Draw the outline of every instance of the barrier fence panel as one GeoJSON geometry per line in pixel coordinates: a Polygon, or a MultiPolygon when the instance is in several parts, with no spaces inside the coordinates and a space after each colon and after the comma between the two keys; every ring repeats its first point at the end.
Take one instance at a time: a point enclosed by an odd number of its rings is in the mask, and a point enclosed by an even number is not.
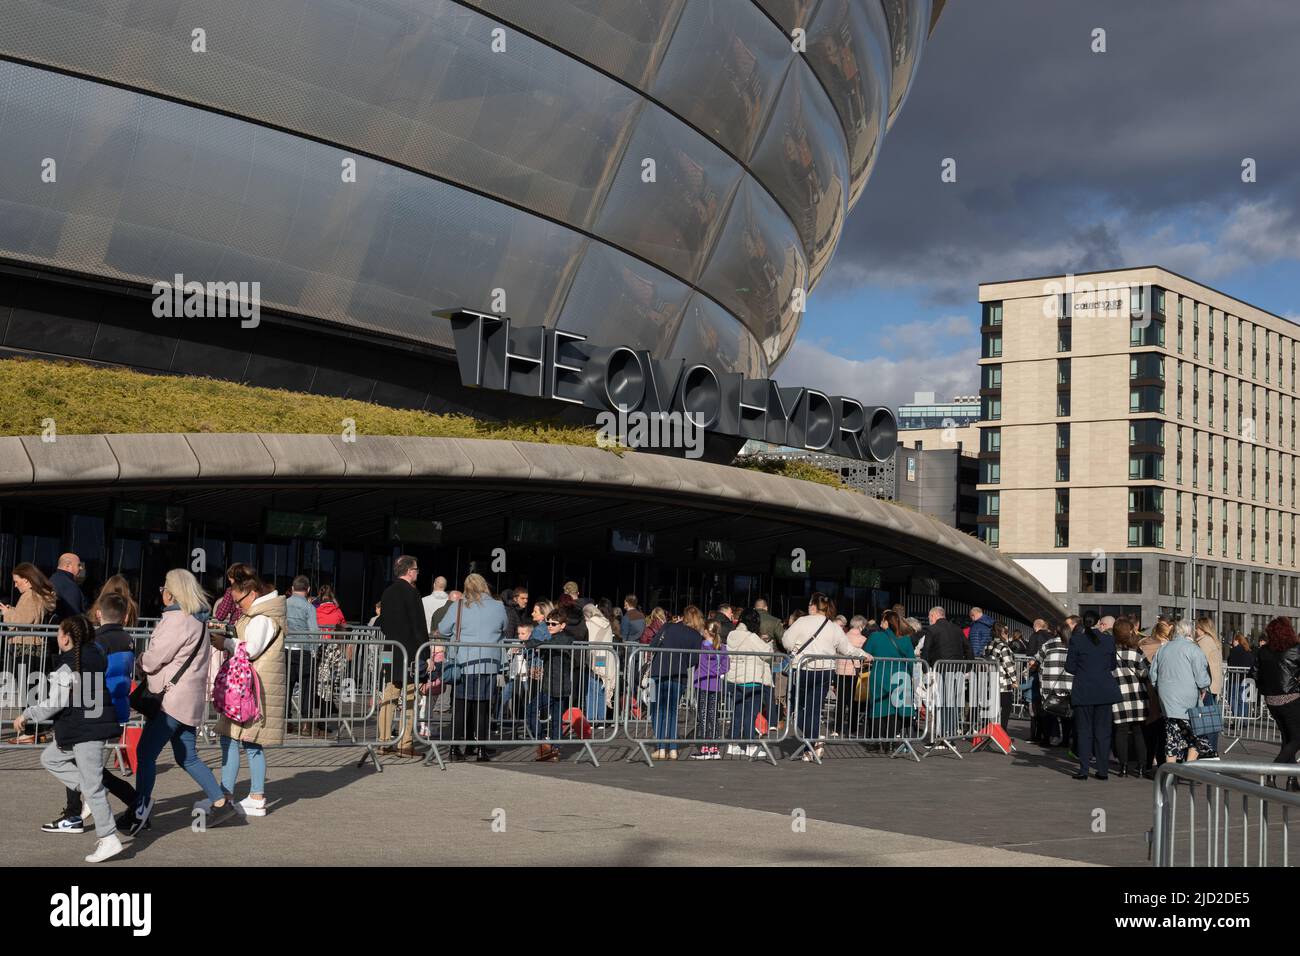
{"type": "Polygon", "coordinates": [[[1281,744],[1280,730],[1256,689],[1254,681],[1248,677],[1248,668],[1224,666],[1224,685],[1219,699],[1222,705],[1224,725],[1223,736],[1232,738],[1231,742],[1220,749],[1221,755],[1225,755],[1239,745],[1243,752],[1250,753],[1248,742],[1281,744]]]}
{"type": "Polygon", "coordinates": [[[452,760],[489,759],[497,747],[526,746],[538,748],[538,759],[557,760],[562,757],[561,745],[577,744],[580,755],[600,765],[592,745],[613,743],[620,730],[618,698],[621,663],[618,644],[606,643],[561,643],[555,638],[550,642],[429,642],[419,647],[413,679],[415,715],[413,740],[430,747],[426,762],[447,769],[441,747],[452,760]]]}
{"type": "Polygon", "coordinates": [[[1289,813],[1300,809],[1300,794],[1284,789],[1300,777],[1300,764],[1274,764],[1210,761],[1163,764],[1157,771],[1154,789],[1153,829],[1149,835],[1154,866],[1289,866],[1289,813]]]}
{"type": "Polygon", "coordinates": [[[912,657],[874,657],[870,662],[843,655],[801,655],[794,665],[793,732],[800,745],[792,756],[806,755],[806,759],[821,763],[826,741],[857,743],[876,748],[893,756],[908,755],[919,762],[918,745],[923,746],[928,737],[928,718],[918,691],[929,683],[927,663],[912,657]]]}
{"type": "Polygon", "coordinates": [[[969,740],[973,751],[978,737],[987,738],[985,732],[989,725],[999,723],[1001,706],[998,667],[994,661],[978,660],[973,661],[939,660],[933,666],[930,679],[922,688],[921,697],[925,701],[931,737],[925,756],[940,750],[962,757],[956,745],[961,740],[969,740]]]}
{"type": "Polygon", "coordinates": [[[39,625],[0,624],[0,660],[3,664],[0,679],[4,683],[0,690],[0,746],[7,749],[38,746],[51,732],[51,724],[30,724],[20,736],[11,725],[24,708],[44,696],[46,674],[55,669],[59,653],[56,641],[58,626],[53,624],[39,625]]]}
{"type": "Polygon", "coordinates": [[[792,686],[785,673],[789,658],[781,652],[651,648],[643,645],[623,645],[628,679],[620,718],[624,734],[638,750],[627,759],[643,759],[651,767],[656,759],[675,759],[683,747],[695,748],[692,759],[721,759],[726,756],[752,760],[761,757],[776,765],[771,747],[781,745],[788,738],[792,686]]]}

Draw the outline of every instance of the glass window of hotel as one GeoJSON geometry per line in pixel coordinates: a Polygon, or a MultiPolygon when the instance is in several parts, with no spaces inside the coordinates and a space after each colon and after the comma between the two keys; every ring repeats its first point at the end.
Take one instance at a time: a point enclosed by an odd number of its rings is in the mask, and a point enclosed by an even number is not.
{"type": "Polygon", "coordinates": [[[995,492],[980,492],[979,514],[989,516],[998,515],[1000,512],[1000,495],[995,492]]]}
{"type": "Polygon", "coordinates": [[[1061,482],[1069,481],[1069,459],[1065,457],[1058,457],[1056,463],[1056,481],[1061,482]]]}
{"type": "Polygon", "coordinates": [[[999,389],[1002,385],[1002,365],[988,365],[982,367],[983,382],[982,387],[989,389],[999,389]]]}
{"type": "Polygon", "coordinates": [[[1177,361],[1176,368],[1176,409],[1177,417],[1182,418],[1183,396],[1183,363],[1177,361]]]}
{"type": "Polygon", "coordinates": [[[983,324],[987,326],[1001,326],[1003,317],[1003,302],[989,302],[984,304],[983,309],[984,313],[983,324]]]}
{"type": "Polygon", "coordinates": [[[1252,362],[1251,367],[1252,378],[1257,377],[1257,352],[1258,328],[1252,325],[1251,328],[1251,345],[1252,343],[1251,358],[1252,362]]]}
{"type": "Polygon", "coordinates": [[[1084,558],[1079,560],[1080,582],[1080,593],[1107,593],[1107,559],[1102,557],[1084,558]]]}
{"type": "Polygon", "coordinates": [[[1069,512],[1069,489],[1057,489],[1055,493],[1055,514],[1058,516],[1068,516],[1069,512]]]}
{"type": "Polygon", "coordinates": [[[1179,296],[1177,307],[1177,316],[1176,343],[1177,351],[1181,354],[1184,349],[1183,333],[1184,329],[1183,319],[1184,313],[1184,299],[1179,296]]]}
{"type": "Polygon", "coordinates": [[[1240,374],[1244,370],[1243,353],[1243,347],[1245,332],[1245,327],[1244,320],[1239,318],[1237,322],[1237,370],[1240,374]]]}
{"type": "Polygon", "coordinates": [[[1255,571],[1251,571],[1251,602],[1258,604],[1261,599],[1261,572],[1255,571]]]}
{"type": "Polygon", "coordinates": [[[1069,534],[1067,522],[1059,522],[1055,524],[1055,547],[1060,548],[1069,548],[1069,534]]]}
{"type": "Polygon", "coordinates": [[[1130,445],[1158,446],[1163,447],[1164,424],[1161,420],[1147,419],[1130,420],[1129,427],[1129,439],[1130,445]]]}
{"type": "Polygon", "coordinates": [[[1157,486],[1129,488],[1128,493],[1128,509],[1130,514],[1148,513],[1153,514],[1163,514],[1163,489],[1157,486]]]}
{"type": "Polygon", "coordinates": [[[1174,564],[1174,596],[1180,597],[1185,595],[1185,583],[1186,565],[1180,561],[1174,564]]]}
{"type": "Polygon", "coordinates": [[[1208,361],[1212,364],[1214,361],[1214,329],[1213,310],[1207,307],[1208,327],[1207,337],[1208,353],[1208,361]]]}
{"type": "MultiPolygon", "coordinates": [[[[1156,352],[1145,352],[1130,356],[1130,379],[1164,379],[1164,356],[1156,352]]],[[[1058,360],[1058,365],[1063,361],[1068,362],[1068,360],[1058,360]]]]}
{"type": "Polygon", "coordinates": [[[985,335],[983,340],[984,348],[982,357],[987,358],[994,358],[1001,357],[1002,353],[1002,337],[1000,333],[989,333],[985,335]]]}
{"type": "Polygon", "coordinates": [[[1225,369],[1229,369],[1229,318],[1226,314],[1221,315],[1223,365],[1225,369]]]}
{"type": "Polygon", "coordinates": [[[1058,423],[1056,426],[1056,448],[1059,450],[1068,450],[1070,443],[1070,425],[1058,423]]]}
{"type": "Polygon", "coordinates": [[[1070,414],[1070,394],[1067,392],[1057,392],[1057,406],[1056,413],[1057,417],[1068,417],[1070,414]]]}
{"type": "Polygon", "coordinates": [[[998,547],[999,535],[999,529],[997,525],[993,524],[984,524],[979,526],[979,534],[982,541],[989,547],[995,549],[998,547]]]}
{"type": "Polygon", "coordinates": [[[1070,359],[1057,359],[1057,384],[1070,384],[1070,359]]]}
{"type": "Polygon", "coordinates": [[[1164,412],[1164,389],[1160,386],[1143,386],[1130,389],[1130,412],[1164,412]]]}
{"type": "Polygon", "coordinates": [[[1171,562],[1168,560],[1160,560],[1158,563],[1158,593],[1161,595],[1169,595],[1170,573],[1171,562]]]}
{"type": "Polygon", "coordinates": [[[1071,330],[1068,327],[1064,328],[1058,328],[1058,341],[1057,352],[1066,352],[1071,350],[1071,330]]]}
{"type": "Polygon", "coordinates": [[[981,474],[980,479],[980,484],[995,484],[1000,483],[1000,462],[996,460],[981,460],[980,465],[981,474]]]}
{"type": "Polygon", "coordinates": [[[1194,303],[1192,307],[1193,317],[1193,330],[1192,335],[1193,355],[1194,359],[1199,357],[1199,305],[1194,303]]]}
{"type": "Polygon", "coordinates": [[[982,451],[993,452],[1000,452],[1000,442],[1001,432],[1000,428],[988,428],[982,430],[983,444],[982,451]]]}
{"type": "Polygon", "coordinates": [[[1000,397],[996,396],[984,396],[981,400],[983,419],[992,421],[1001,419],[1001,414],[1002,402],[1000,397]]]}
{"type": "Polygon", "coordinates": [[[1199,421],[1199,369],[1194,366],[1191,367],[1192,401],[1191,405],[1192,411],[1192,418],[1193,422],[1199,421]]]}
{"type": "MultiPolygon", "coordinates": [[[[1163,480],[1163,455],[1156,453],[1143,453],[1141,454],[1129,454],[1129,478],[1135,480],[1163,480]]],[[[1060,460],[1058,460],[1058,475],[1060,471],[1060,460]]],[[[1068,480],[1059,477],[1058,480],[1068,480]]]]}
{"type": "Polygon", "coordinates": [[[1264,337],[1264,356],[1265,354],[1264,369],[1265,379],[1266,383],[1271,382],[1271,345],[1272,333],[1266,330],[1264,337]]]}

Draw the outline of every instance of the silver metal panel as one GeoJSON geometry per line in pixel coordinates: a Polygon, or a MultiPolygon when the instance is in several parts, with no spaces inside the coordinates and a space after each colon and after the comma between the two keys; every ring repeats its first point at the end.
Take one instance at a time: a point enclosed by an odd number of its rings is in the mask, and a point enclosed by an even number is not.
{"type": "Polygon", "coordinates": [[[697,293],[692,296],[668,357],[671,364],[685,358],[688,364],[694,364],[702,356],[716,355],[725,357],[725,370],[741,372],[752,378],[767,377],[767,362],[758,343],[752,334],[731,315],[707,297],[697,293]]]}
{"type": "Polygon", "coordinates": [[[775,19],[788,34],[796,28],[806,28],[820,0],[755,0],[769,15],[775,19]]]}
{"type": "Polygon", "coordinates": [[[837,116],[809,67],[801,60],[792,66],[775,110],[750,165],[755,176],[775,195],[798,231],[810,264],[812,285],[830,260],[842,229],[846,211],[848,176],[846,142],[837,116]]]}
{"type": "Polygon", "coordinates": [[[749,178],[742,183],[715,251],[701,280],[701,287],[731,312],[741,318],[759,342],[770,364],[779,359],[783,331],[796,327],[802,315],[794,310],[793,289],[806,287],[808,272],[801,245],[793,226],[775,201],[749,178]]]}
{"type": "Polygon", "coordinates": [[[358,160],[356,183],[341,182],[343,152],[289,135],[166,101],[12,63],[0,63],[0,169],[32,171],[29,178],[11,174],[0,181],[0,255],[145,284],[180,273],[192,280],[260,282],[261,304],[346,325],[449,346],[449,328],[429,315],[433,308],[488,306],[494,289],[505,289],[509,310],[544,321],[552,319],[586,242],[578,233],[486,198],[372,160],[358,160]],[[58,182],[40,183],[41,157],[58,157],[58,182]]]}
{"type": "Polygon", "coordinates": [[[920,63],[921,51],[927,36],[932,12],[932,0],[881,0],[889,28],[892,77],[888,125],[891,127],[906,98],[920,63]]]}
{"type": "Polygon", "coordinates": [[[500,20],[533,33],[641,89],[647,89],[687,0],[641,0],[611,3],[605,0],[464,0],[500,20]]]}
{"type": "Polygon", "coordinates": [[[210,0],[187,3],[186,16],[177,16],[175,0],[116,2],[15,0],[0,30],[0,52],[218,109],[391,160],[494,195],[556,219],[585,227],[594,217],[594,205],[621,154],[640,97],[631,89],[516,31],[504,38],[504,50],[493,51],[494,20],[450,0],[295,0],[258,0],[256,6],[210,0]],[[190,50],[189,23],[207,30],[207,53],[190,50]]]}
{"type": "Polygon", "coordinates": [[[651,89],[651,95],[700,129],[742,160],[749,156],[791,61],[795,58],[790,41],[750,0],[710,0],[704,3],[688,3],[651,89]]]}
{"type": "Polygon", "coordinates": [[[840,118],[849,145],[849,208],[855,202],[870,173],[884,132],[890,96],[889,34],[883,8],[873,0],[822,0],[808,31],[806,58],[827,90],[840,118]]]}
{"type": "Polygon", "coordinates": [[[723,215],[742,174],[741,167],[708,140],[659,107],[647,103],[603,206],[594,232],[618,246],[634,252],[662,266],[675,275],[692,282],[697,279],[723,221],[723,215]]]}

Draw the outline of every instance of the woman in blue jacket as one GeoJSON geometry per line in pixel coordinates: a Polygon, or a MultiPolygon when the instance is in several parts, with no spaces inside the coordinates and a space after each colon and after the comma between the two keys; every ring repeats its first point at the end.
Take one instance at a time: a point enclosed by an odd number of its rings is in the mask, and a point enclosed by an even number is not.
{"type": "Polygon", "coordinates": [[[1117,663],[1113,635],[1096,629],[1096,617],[1089,612],[1071,636],[1065,669],[1073,677],[1071,699],[1078,744],[1079,770],[1072,778],[1086,781],[1094,754],[1097,766],[1096,777],[1101,780],[1107,780],[1112,736],[1112,705],[1123,699],[1114,673],[1117,663]]]}
{"type": "MultiPolygon", "coordinates": [[[[453,739],[477,740],[481,746],[468,748],[466,755],[475,755],[479,762],[487,762],[491,756],[485,744],[492,739],[490,718],[492,698],[496,688],[496,680],[505,662],[506,650],[501,643],[506,628],[507,618],[504,603],[492,597],[485,579],[480,574],[471,574],[466,577],[463,595],[440,620],[438,630],[441,637],[454,639],[448,645],[443,668],[454,661],[459,671],[453,689],[453,739]]],[[[460,757],[459,749],[452,747],[452,759],[460,757]]]]}

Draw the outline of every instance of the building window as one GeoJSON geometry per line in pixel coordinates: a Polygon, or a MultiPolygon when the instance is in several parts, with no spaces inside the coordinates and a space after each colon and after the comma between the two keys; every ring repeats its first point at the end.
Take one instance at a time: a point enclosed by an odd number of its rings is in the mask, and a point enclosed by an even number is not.
{"type": "Polygon", "coordinates": [[[1055,493],[1055,513],[1058,518],[1068,517],[1069,511],[1069,489],[1058,489],[1055,493]]]}
{"type": "Polygon", "coordinates": [[[1000,396],[984,396],[981,401],[981,412],[983,420],[995,421],[1001,419],[1001,415],[1002,401],[1000,396]]]}
{"type": "Polygon", "coordinates": [[[1163,455],[1158,453],[1138,453],[1129,455],[1129,479],[1134,480],[1163,480],[1163,455]]]}
{"type": "Polygon", "coordinates": [[[982,387],[988,389],[1000,389],[1002,385],[1002,365],[988,365],[982,367],[982,387]]]}
{"type": "Polygon", "coordinates": [[[1070,359],[1057,359],[1057,385],[1070,385],[1070,359]]]}
{"type": "Polygon", "coordinates": [[[1158,563],[1158,582],[1159,594],[1165,596],[1170,595],[1170,574],[1171,562],[1168,560],[1160,560],[1158,563]]]}
{"type": "Polygon", "coordinates": [[[1058,339],[1057,352],[1067,352],[1071,350],[1071,330],[1067,327],[1058,328],[1058,339]]]}
{"type": "Polygon", "coordinates": [[[1129,425],[1129,440],[1130,446],[1158,446],[1163,448],[1163,422],[1159,420],[1130,420],[1129,425]]]}
{"type": "Polygon", "coordinates": [[[997,358],[1002,356],[1002,335],[999,333],[989,333],[984,335],[983,340],[983,350],[982,357],[987,358],[997,358]]]}
{"type": "Polygon", "coordinates": [[[1163,488],[1151,486],[1129,488],[1128,494],[1128,509],[1130,514],[1137,514],[1142,513],[1163,515],[1163,488]]]}
{"type": "Polygon", "coordinates": [[[1058,522],[1055,526],[1055,547],[1060,548],[1069,548],[1069,538],[1068,523],[1064,522],[1058,522]]]}
{"type": "Polygon", "coordinates": [[[1070,439],[1070,424],[1058,423],[1056,426],[1056,446],[1057,450],[1068,450],[1070,439]]]}
{"type": "Polygon", "coordinates": [[[990,548],[997,549],[999,542],[999,527],[995,524],[983,524],[979,526],[979,535],[982,541],[990,548]]]}
{"type": "Polygon", "coordinates": [[[1174,597],[1182,597],[1186,595],[1185,578],[1186,566],[1180,561],[1174,565],[1174,597]]]}
{"type": "Polygon", "coordinates": [[[1112,593],[1131,594],[1139,594],[1142,590],[1141,582],[1142,578],[1142,558],[1129,558],[1123,559],[1117,558],[1114,562],[1114,583],[1112,593]]]}
{"type": "Polygon", "coordinates": [[[1079,563],[1080,569],[1080,592],[1085,593],[1107,593],[1107,576],[1106,572],[1107,560],[1102,557],[1081,559],[1079,563]]]}
{"type": "Polygon", "coordinates": [[[1164,409],[1164,389],[1160,386],[1143,386],[1130,389],[1130,412],[1162,413],[1164,409]]]}
{"type": "Polygon", "coordinates": [[[995,492],[981,492],[980,497],[979,514],[983,516],[995,516],[1000,514],[1000,494],[995,492]]]}
{"type": "Polygon", "coordinates": [[[996,460],[981,460],[980,465],[980,484],[995,484],[1000,483],[1000,462],[996,460]]]}
{"type": "Polygon", "coordinates": [[[1070,396],[1068,392],[1058,392],[1057,397],[1057,406],[1056,413],[1057,417],[1068,417],[1070,414],[1070,396]]]}
{"type": "Polygon", "coordinates": [[[1065,482],[1069,481],[1069,459],[1066,457],[1058,457],[1056,464],[1056,482],[1065,482]]]}
{"type": "Polygon", "coordinates": [[[1001,428],[989,428],[982,430],[983,444],[982,450],[988,452],[1000,452],[1000,444],[1001,428]]]}
{"type": "Polygon", "coordinates": [[[993,302],[985,303],[983,307],[983,324],[990,326],[1001,326],[1003,317],[1003,302],[993,302]]]}

